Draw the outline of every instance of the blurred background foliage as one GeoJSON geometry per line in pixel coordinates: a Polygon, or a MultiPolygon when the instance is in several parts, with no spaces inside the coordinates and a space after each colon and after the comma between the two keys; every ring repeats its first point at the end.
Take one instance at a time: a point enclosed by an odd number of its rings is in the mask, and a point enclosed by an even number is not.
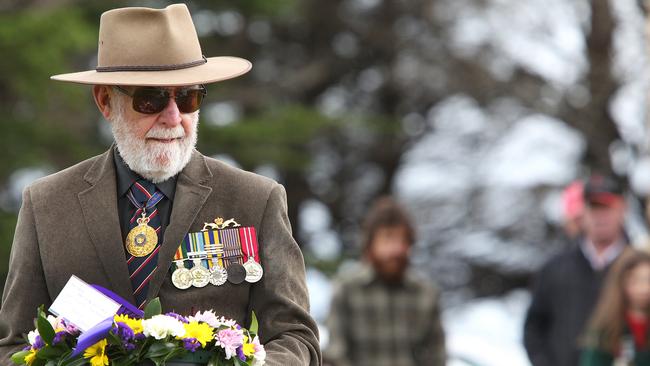
{"type": "MultiPolygon", "coordinates": [[[[394,193],[412,212],[419,234],[412,262],[441,285],[445,307],[461,304],[478,297],[499,296],[527,286],[531,274],[548,257],[563,247],[558,195],[566,184],[592,170],[613,173],[630,182],[628,234],[635,240],[648,237],[643,202],[650,191],[650,152],[645,113],[647,81],[644,1],[636,0],[327,0],[188,1],[205,56],[236,55],[253,61],[253,71],[242,77],[208,86],[208,94],[201,111],[198,148],[205,154],[279,180],[287,189],[290,220],[308,263],[314,315],[320,321],[327,309],[328,279],[359,254],[359,224],[370,202],[380,194],[394,193]]],[[[112,142],[110,130],[93,103],[89,87],[49,81],[52,74],[92,69],[96,66],[96,43],[101,12],[121,6],[165,7],[169,1],[4,0],[0,4],[0,197],[0,282],[3,286],[22,188],[34,179],[59,170],[104,151],[112,142]]],[[[515,295],[522,310],[527,298],[515,295]]]]}

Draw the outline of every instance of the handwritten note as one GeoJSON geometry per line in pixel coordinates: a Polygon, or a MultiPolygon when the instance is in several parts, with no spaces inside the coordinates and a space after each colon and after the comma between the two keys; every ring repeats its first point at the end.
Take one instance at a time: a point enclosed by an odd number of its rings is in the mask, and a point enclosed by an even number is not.
{"type": "Polygon", "coordinates": [[[57,297],[49,309],[50,312],[65,319],[79,328],[82,332],[88,330],[102,321],[114,315],[118,311],[120,304],[98,291],[77,277],[73,275],[69,280],[57,297]]]}

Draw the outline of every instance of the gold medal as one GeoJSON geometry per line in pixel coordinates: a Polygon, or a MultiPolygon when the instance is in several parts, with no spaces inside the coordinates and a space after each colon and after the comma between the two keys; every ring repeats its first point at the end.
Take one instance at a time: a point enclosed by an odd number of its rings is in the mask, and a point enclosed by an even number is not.
{"type": "Polygon", "coordinates": [[[128,252],[135,257],[143,257],[149,255],[155,248],[158,242],[158,237],[155,229],[148,225],[149,220],[146,216],[146,214],[143,210],[142,216],[137,219],[138,226],[131,229],[127,236],[125,245],[128,252]]]}

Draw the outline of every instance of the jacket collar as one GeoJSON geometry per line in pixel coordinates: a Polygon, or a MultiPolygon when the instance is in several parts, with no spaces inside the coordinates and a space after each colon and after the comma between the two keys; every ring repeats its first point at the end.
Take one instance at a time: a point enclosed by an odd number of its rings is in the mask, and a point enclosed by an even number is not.
{"type": "MultiPolygon", "coordinates": [[[[84,179],[90,186],[78,194],[86,226],[109,283],[117,294],[134,303],[124,247],[122,240],[117,207],[117,190],[115,166],[113,160],[114,145],[108,151],[99,156],[84,175],[84,179]]],[[[158,268],[150,283],[149,298],[156,297],[173,259],[174,253],[213,189],[203,184],[212,179],[212,175],[202,154],[194,150],[188,164],[181,172],[178,177],[175,196],[169,225],[166,229],[158,260],[158,268]]]]}

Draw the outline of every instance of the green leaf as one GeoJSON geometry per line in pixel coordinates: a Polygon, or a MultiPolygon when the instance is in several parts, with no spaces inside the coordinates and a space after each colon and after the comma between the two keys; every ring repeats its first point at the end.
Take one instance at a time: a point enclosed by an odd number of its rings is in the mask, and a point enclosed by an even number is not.
{"type": "Polygon", "coordinates": [[[54,338],[55,334],[53,327],[45,317],[43,312],[39,312],[37,320],[37,328],[40,335],[43,340],[46,344],[51,344],[54,338]]]}
{"type": "Polygon", "coordinates": [[[24,359],[32,351],[28,350],[24,350],[26,351],[20,351],[15,353],[10,357],[13,363],[21,365],[26,363],[24,359]]]}
{"type": "Polygon", "coordinates": [[[67,359],[65,363],[62,364],[65,366],[81,366],[86,364],[87,362],[87,360],[82,357],[80,355],[74,358],[75,359],[68,360],[67,359]]]}
{"type": "Polygon", "coordinates": [[[254,311],[252,311],[251,314],[251,323],[249,328],[249,332],[255,334],[259,333],[258,332],[258,321],[256,315],[254,311]]]}
{"type": "Polygon", "coordinates": [[[171,342],[157,342],[152,344],[145,356],[152,359],[162,357],[166,356],[177,348],[177,345],[171,342]]]}
{"type": "Polygon", "coordinates": [[[145,308],[145,319],[148,319],[156,315],[160,315],[162,311],[161,305],[160,301],[158,297],[156,297],[149,302],[145,308]]]}
{"type": "Polygon", "coordinates": [[[37,354],[37,358],[40,358],[46,360],[55,359],[60,357],[65,351],[65,350],[58,347],[48,345],[39,350],[37,354]]]}

